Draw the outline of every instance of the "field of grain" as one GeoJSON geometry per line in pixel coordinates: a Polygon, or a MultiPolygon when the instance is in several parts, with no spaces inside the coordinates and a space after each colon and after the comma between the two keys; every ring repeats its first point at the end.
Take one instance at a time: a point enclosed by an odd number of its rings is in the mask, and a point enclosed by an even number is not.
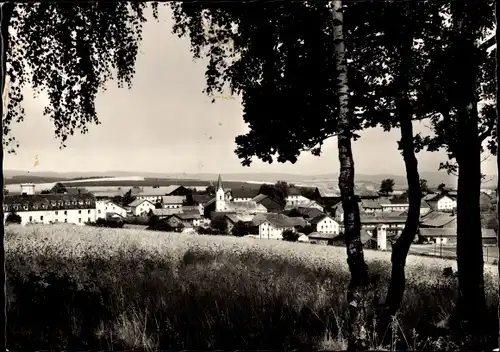
{"type": "MultiPolygon", "coordinates": [[[[7,226],[5,243],[8,298],[8,337],[9,349],[170,349],[282,349],[313,348],[342,349],[346,328],[345,288],[348,282],[345,248],[221,236],[207,236],[122,229],[41,225],[25,227],[7,226]]],[[[449,266],[456,267],[453,261],[411,255],[407,262],[407,288],[398,322],[401,328],[393,334],[400,343],[397,348],[436,348],[432,344],[442,332],[433,327],[446,318],[452,325],[455,313],[456,281],[442,276],[442,269],[449,266]]],[[[385,292],[390,270],[390,253],[367,250],[366,255],[371,274],[381,274],[380,291],[385,292]]],[[[491,337],[495,342],[496,314],[496,268],[486,266],[487,292],[491,309],[491,337]]],[[[459,339],[460,330],[449,329],[450,340],[459,339]]],[[[377,346],[377,338],[373,338],[373,346],[377,346]]]]}

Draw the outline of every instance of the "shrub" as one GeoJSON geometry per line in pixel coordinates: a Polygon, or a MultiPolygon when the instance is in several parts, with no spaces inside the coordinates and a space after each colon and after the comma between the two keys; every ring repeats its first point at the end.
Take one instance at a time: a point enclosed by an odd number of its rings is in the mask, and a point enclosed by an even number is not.
{"type": "Polygon", "coordinates": [[[22,220],[20,216],[16,213],[14,212],[12,212],[8,214],[6,218],[6,224],[21,224],[22,220]]]}
{"type": "Polygon", "coordinates": [[[283,240],[291,242],[295,242],[298,240],[299,236],[300,235],[296,232],[292,230],[287,230],[282,233],[283,240]]]}

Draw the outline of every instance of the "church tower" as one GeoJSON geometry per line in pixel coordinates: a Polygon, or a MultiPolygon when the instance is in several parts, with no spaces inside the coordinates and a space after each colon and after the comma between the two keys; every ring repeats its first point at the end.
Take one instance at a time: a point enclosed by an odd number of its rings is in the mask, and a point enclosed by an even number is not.
{"type": "Polygon", "coordinates": [[[225,200],[225,195],[224,188],[220,174],[219,176],[216,188],[216,200],[215,211],[218,212],[224,211],[226,207],[225,200]]]}

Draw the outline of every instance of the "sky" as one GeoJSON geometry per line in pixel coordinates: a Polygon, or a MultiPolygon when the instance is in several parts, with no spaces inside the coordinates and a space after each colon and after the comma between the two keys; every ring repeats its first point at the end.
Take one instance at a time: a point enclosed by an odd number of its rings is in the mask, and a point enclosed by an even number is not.
{"type": "MultiPolygon", "coordinates": [[[[218,99],[214,104],[202,91],[205,85],[205,62],[192,60],[188,38],[180,39],[171,33],[172,23],[169,10],[165,8],[160,11],[161,18],[159,22],[152,20],[145,24],[140,51],[136,64],[136,72],[132,89],[117,88],[115,82],[111,82],[107,91],[98,96],[96,104],[100,125],[91,125],[87,134],[70,136],[65,149],[59,150],[59,141],[54,138],[54,129],[51,121],[42,115],[42,111],[47,102],[46,97],[33,98],[30,90],[26,90],[24,104],[26,116],[23,122],[13,127],[12,131],[20,145],[16,155],[5,155],[4,168],[10,170],[69,172],[130,171],[134,172],[197,173],[261,173],[272,172],[311,175],[336,173],[339,169],[336,139],[331,138],[324,144],[322,156],[317,157],[307,153],[301,155],[295,164],[264,163],[255,159],[250,167],[243,167],[234,152],[236,145],[234,140],[237,135],[246,133],[248,129],[242,118],[242,108],[238,100],[218,99]],[[32,167],[36,158],[39,162],[37,168],[32,167]]],[[[388,174],[405,175],[404,163],[397,146],[400,130],[386,132],[377,128],[362,132],[360,139],[353,144],[356,172],[362,174],[388,174]]],[[[418,156],[420,171],[437,171],[440,162],[447,159],[443,152],[420,152],[418,156]]],[[[496,159],[492,158],[483,163],[483,174],[495,174],[496,159]]],[[[415,132],[429,133],[429,128],[422,124],[414,123],[415,132]]]]}

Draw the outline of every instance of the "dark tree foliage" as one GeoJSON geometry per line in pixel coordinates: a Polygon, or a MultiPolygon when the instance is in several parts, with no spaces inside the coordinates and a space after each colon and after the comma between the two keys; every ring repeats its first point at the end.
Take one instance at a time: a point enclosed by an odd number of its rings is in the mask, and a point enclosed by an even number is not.
{"type": "Polygon", "coordinates": [[[316,230],[313,226],[309,225],[305,225],[307,226],[297,226],[296,229],[297,232],[302,233],[306,235],[308,235],[316,231],[316,230]]]}
{"type": "Polygon", "coordinates": [[[276,201],[284,207],[286,203],[286,198],[289,192],[289,185],[283,181],[279,181],[275,184],[262,184],[259,190],[259,193],[269,196],[272,199],[276,201]]]}
{"type": "MultiPolygon", "coordinates": [[[[98,124],[99,120],[95,108],[95,99],[99,91],[104,91],[109,80],[116,79],[119,87],[127,86],[131,87],[139,44],[142,39],[142,25],[146,20],[145,11],[149,4],[144,2],[94,1],[82,2],[61,1],[53,2],[9,3],[3,7],[10,15],[2,19],[9,29],[9,44],[7,54],[7,73],[10,84],[8,110],[3,122],[4,148],[12,148],[17,146],[14,137],[10,135],[12,123],[23,121],[24,115],[22,89],[30,86],[37,96],[43,92],[48,93],[49,103],[44,109],[44,113],[54,124],[55,135],[64,147],[68,137],[78,131],[86,134],[89,124],[98,124]]],[[[151,3],[153,14],[157,19],[157,3],[151,3]]]]}
{"type": "Polygon", "coordinates": [[[21,224],[22,220],[20,216],[16,213],[14,212],[12,212],[8,214],[6,218],[6,223],[10,223],[21,224]]]}
{"type": "Polygon", "coordinates": [[[422,195],[426,195],[426,194],[430,193],[430,189],[429,189],[427,180],[423,179],[420,179],[420,188],[422,195]]]}
{"type": "MultiPolygon", "coordinates": [[[[123,206],[127,206],[131,203],[137,198],[133,196],[132,195],[132,189],[130,189],[118,200],[117,199],[117,203],[122,205],[123,206]]],[[[161,209],[161,206],[160,207],[161,209]]]]}
{"type": "Polygon", "coordinates": [[[228,230],[228,224],[226,220],[220,217],[215,217],[217,218],[212,219],[210,225],[211,228],[219,234],[227,234],[228,230]]]}
{"type": "Polygon", "coordinates": [[[387,196],[393,193],[395,184],[394,179],[383,179],[381,183],[379,193],[382,195],[387,196]]]}
{"type": "Polygon", "coordinates": [[[231,232],[233,236],[241,237],[252,234],[255,230],[255,228],[251,223],[242,221],[238,221],[233,227],[231,232]]]}
{"type": "Polygon", "coordinates": [[[298,233],[292,230],[287,230],[283,232],[282,236],[284,241],[293,242],[297,242],[299,235],[298,233]]]}

